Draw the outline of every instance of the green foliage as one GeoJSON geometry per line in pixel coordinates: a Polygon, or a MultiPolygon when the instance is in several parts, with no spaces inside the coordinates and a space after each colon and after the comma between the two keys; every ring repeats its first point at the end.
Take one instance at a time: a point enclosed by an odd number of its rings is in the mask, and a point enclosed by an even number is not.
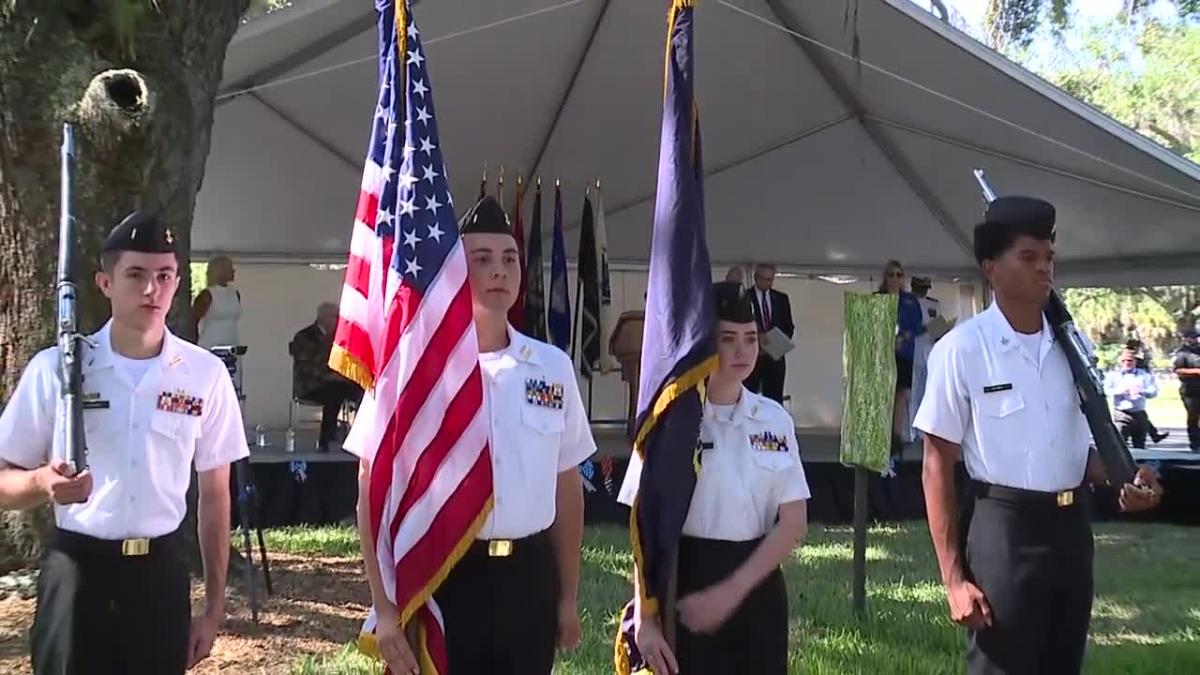
{"type": "Polygon", "coordinates": [[[83,40],[96,45],[107,45],[111,53],[107,56],[114,60],[132,57],[136,50],[137,37],[143,24],[154,14],[162,13],[157,0],[61,0],[62,10],[83,40]]]}
{"type": "Polygon", "coordinates": [[[251,0],[248,8],[244,16],[244,21],[249,21],[264,15],[292,6],[293,0],[251,0]]]}
{"type": "Polygon", "coordinates": [[[1114,118],[1165,146],[1174,152],[1195,161],[1200,161],[1200,65],[1200,23],[1186,22],[1170,25],[1155,21],[1148,21],[1138,24],[1114,20],[1085,31],[1083,50],[1051,72],[1044,73],[1049,79],[1069,93],[1096,106],[1114,118]]]}
{"type": "Polygon", "coordinates": [[[356,528],[348,527],[331,526],[315,527],[300,526],[272,529],[265,532],[269,551],[298,555],[312,555],[332,557],[353,557],[361,555],[360,544],[356,528]]]}
{"type": "Polygon", "coordinates": [[[190,271],[190,292],[189,299],[194,300],[197,295],[205,289],[208,263],[206,262],[191,262],[189,267],[190,271]]]}
{"type": "MultiPolygon", "coordinates": [[[[1055,36],[1060,36],[1071,27],[1073,7],[1077,4],[1095,0],[988,0],[984,18],[984,28],[990,45],[1001,51],[1026,49],[1032,44],[1041,28],[1046,26],[1055,36]]],[[[1121,21],[1130,22],[1142,19],[1150,15],[1155,4],[1155,0],[1125,0],[1118,17],[1121,21]]],[[[1172,6],[1181,19],[1200,18],[1200,0],[1156,0],[1163,4],[1172,6]]]]}
{"type": "MultiPolygon", "coordinates": [[[[860,621],[850,610],[852,530],[813,524],[807,544],[783,564],[789,592],[789,672],[822,675],[853,673],[886,673],[890,675],[919,675],[962,672],[964,644],[962,631],[950,623],[925,522],[873,527],[868,536],[868,616],[860,621]]],[[[1104,523],[1096,525],[1096,600],[1085,672],[1103,675],[1191,675],[1200,659],[1200,572],[1196,539],[1189,528],[1141,523],[1104,523]]],[[[558,675],[610,675],[617,614],[630,597],[632,560],[625,528],[595,525],[586,529],[580,597],[584,640],[578,650],[561,658],[554,669],[558,675]]],[[[292,674],[373,675],[377,672],[348,646],[340,652],[325,657],[305,657],[294,663],[292,674]]]]}

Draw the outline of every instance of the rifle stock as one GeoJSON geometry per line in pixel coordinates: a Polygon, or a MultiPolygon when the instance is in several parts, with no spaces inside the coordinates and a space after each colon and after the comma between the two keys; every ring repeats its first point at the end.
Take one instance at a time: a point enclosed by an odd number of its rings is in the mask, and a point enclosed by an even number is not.
{"type": "Polygon", "coordinates": [[[81,343],[84,339],[78,334],[77,319],[77,286],[75,282],[77,271],[76,241],[77,231],[71,208],[74,151],[73,132],[69,123],[64,123],[61,156],[59,243],[56,281],[57,299],[57,346],[59,355],[61,434],[55,458],[67,461],[73,474],[87,469],[87,450],[83,424],[81,358],[81,343]]]}
{"type": "MultiPolygon", "coordinates": [[[[1132,483],[1137,470],[1137,466],[1123,438],[1113,422],[1103,384],[1103,376],[1094,365],[1086,340],[1074,324],[1072,316],[1058,292],[1052,288],[1044,312],[1056,340],[1064,350],[1079,397],[1081,410],[1085,416],[1099,456],[1106,469],[1110,481],[1117,485],[1132,483]]],[[[996,194],[987,181],[983,170],[975,169],[974,174],[981,188],[986,203],[996,200],[996,194]]]]}

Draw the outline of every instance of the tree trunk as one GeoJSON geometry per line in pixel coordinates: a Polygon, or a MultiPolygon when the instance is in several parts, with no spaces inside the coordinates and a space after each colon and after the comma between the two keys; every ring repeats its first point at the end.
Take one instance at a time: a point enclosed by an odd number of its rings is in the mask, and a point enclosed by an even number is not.
{"type": "MultiPolygon", "coordinates": [[[[104,235],[128,212],[136,208],[153,210],[173,228],[179,244],[182,280],[168,320],[177,334],[193,337],[188,303],[190,234],[194,202],[201,184],[209,146],[214,104],[226,49],[249,0],[134,0],[30,2],[0,0],[0,261],[0,400],[7,400],[30,356],[53,343],[61,123],[67,119],[75,125],[77,166],[73,212],[79,222],[80,288],[79,326],[86,331],[94,330],[107,318],[109,307],[91,281],[104,235]]],[[[28,562],[38,553],[29,532],[50,521],[21,514],[4,514],[0,535],[0,568],[28,562]]]]}

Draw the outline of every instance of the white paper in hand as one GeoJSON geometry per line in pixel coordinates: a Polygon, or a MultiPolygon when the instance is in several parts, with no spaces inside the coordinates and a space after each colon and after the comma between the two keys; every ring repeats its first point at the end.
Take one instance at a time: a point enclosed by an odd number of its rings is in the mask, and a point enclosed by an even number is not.
{"type": "Polygon", "coordinates": [[[778,361],[786,354],[795,348],[794,343],[777,327],[773,328],[762,337],[760,345],[762,352],[774,360],[778,361]]]}

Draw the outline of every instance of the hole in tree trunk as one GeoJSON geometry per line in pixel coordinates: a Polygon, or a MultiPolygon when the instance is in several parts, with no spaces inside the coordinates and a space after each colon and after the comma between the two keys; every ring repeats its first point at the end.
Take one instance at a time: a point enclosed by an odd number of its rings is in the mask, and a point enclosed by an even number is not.
{"type": "Polygon", "coordinates": [[[106,93],[110,100],[126,112],[133,113],[140,112],[146,105],[146,89],[141,79],[129,72],[113,73],[105,79],[104,84],[106,93]]]}

